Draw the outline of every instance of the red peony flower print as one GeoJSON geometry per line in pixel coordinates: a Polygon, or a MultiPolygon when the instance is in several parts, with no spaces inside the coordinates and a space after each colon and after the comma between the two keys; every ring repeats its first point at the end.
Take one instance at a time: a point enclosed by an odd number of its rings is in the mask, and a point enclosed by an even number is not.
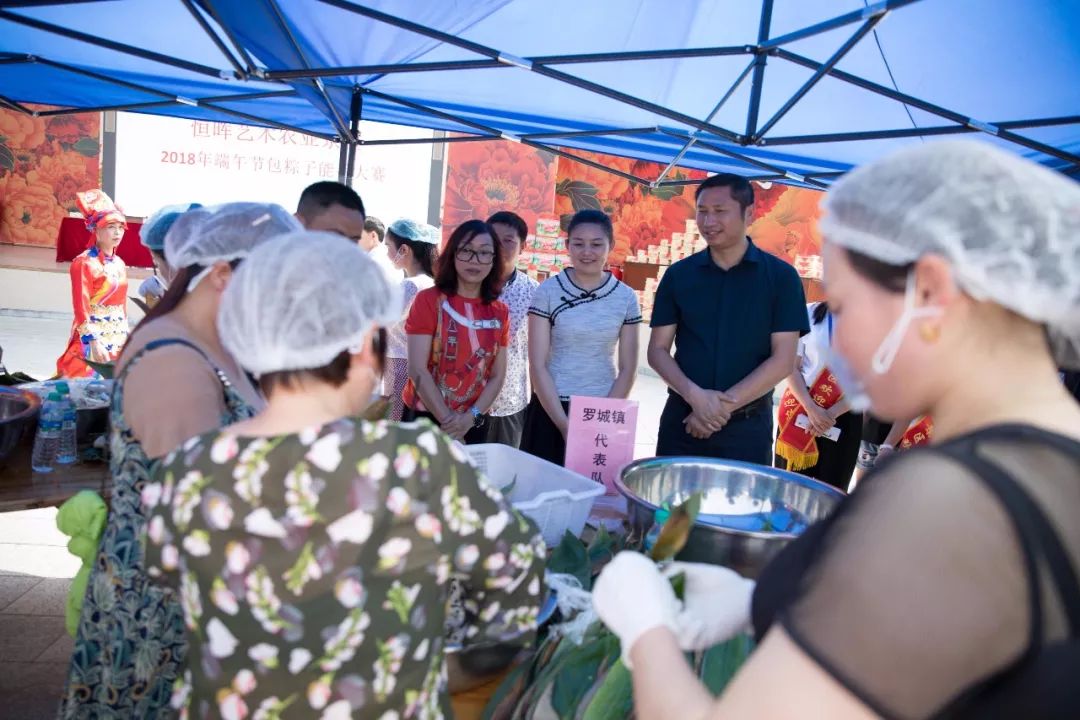
{"type": "Polygon", "coordinates": [[[443,214],[443,229],[445,238],[461,223],[473,218],[485,219],[496,211],[509,210],[521,215],[533,232],[538,215],[550,213],[554,205],[554,191],[555,167],[554,156],[527,146],[507,141],[486,141],[452,144],[448,156],[449,168],[443,214]]]}

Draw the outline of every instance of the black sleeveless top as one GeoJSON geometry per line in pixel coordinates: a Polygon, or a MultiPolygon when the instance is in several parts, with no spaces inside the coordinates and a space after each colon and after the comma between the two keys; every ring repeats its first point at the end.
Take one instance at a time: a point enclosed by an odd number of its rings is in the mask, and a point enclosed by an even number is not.
{"type": "Polygon", "coordinates": [[[753,601],[753,623],[758,640],[777,622],[815,662],[875,712],[886,718],[1080,718],[1080,442],[1028,426],[1007,425],[987,428],[934,447],[907,452],[885,461],[829,519],[814,526],[780,553],[759,578],[753,601]]]}

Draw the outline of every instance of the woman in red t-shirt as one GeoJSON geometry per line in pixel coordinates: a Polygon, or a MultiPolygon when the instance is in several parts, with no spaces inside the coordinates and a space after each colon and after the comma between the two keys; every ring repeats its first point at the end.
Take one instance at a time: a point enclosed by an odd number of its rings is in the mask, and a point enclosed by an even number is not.
{"type": "Polygon", "coordinates": [[[478,442],[487,412],[498,396],[505,378],[506,350],[509,340],[509,313],[506,305],[497,300],[501,289],[499,244],[492,239],[496,236],[482,220],[470,220],[455,229],[438,260],[434,287],[418,292],[404,324],[408,339],[408,380],[403,395],[406,421],[426,417],[436,421],[447,434],[466,443],[478,442]]]}

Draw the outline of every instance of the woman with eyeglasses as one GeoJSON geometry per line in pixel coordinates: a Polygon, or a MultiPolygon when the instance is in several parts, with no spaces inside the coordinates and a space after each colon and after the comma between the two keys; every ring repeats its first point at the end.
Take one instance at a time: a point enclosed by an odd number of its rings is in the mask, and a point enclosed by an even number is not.
{"type": "Polygon", "coordinates": [[[409,379],[403,394],[406,422],[423,416],[434,420],[451,437],[469,443],[481,442],[486,415],[498,396],[506,375],[506,349],[509,342],[509,312],[506,305],[498,300],[501,287],[501,253],[494,231],[482,220],[469,220],[455,229],[437,263],[434,287],[418,292],[407,317],[409,379]]]}
{"type": "Polygon", "coordinates": [[[620,281],[605,267],[614,245],[612,221],[600,210],[581,210],[569,222],[567,246],[573,266],[543,282],[535,292],[529,312],[529,365],[534,393],[526,413],[521,450],[559,465],[565,461],[570,396],[627,398],[632,388],[637,369],[638,353],[638,328],[642,319],[636,295],[630,287],[620,281]]]}

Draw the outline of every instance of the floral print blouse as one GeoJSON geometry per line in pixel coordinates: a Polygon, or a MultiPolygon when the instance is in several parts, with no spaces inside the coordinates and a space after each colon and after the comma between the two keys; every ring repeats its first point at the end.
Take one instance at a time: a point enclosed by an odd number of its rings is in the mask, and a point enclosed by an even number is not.
{"type": "Polygon", "coordinates": [[[460,583],[466,596],[465,645],[514,639],[527,642],[535,629],[542,592],[544,546],[535,526],[512,511],[501,495],[476,472],[462,448],[428,423],[402,424],[345,419],[295,435],[261,438],[239,437],[222,430],[191,439],[166,458],[142,493],[147,512],[146,566],[150,575],[178,588],[191,643],[187,671],[174,692],[173,703],[186,718],[434,718],[451,717],[444,657],[449,587],[460,583]]]}

